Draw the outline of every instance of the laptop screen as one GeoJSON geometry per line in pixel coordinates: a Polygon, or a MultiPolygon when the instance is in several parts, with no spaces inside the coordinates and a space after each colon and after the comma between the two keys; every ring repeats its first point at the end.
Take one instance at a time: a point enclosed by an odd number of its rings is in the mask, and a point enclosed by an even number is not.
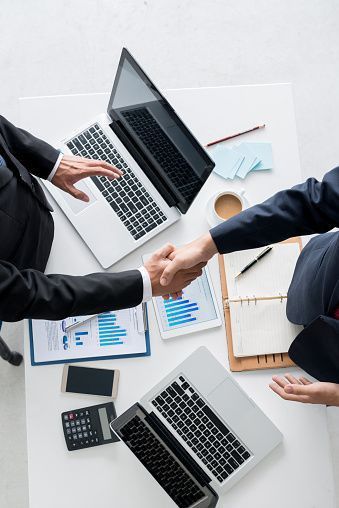
{"type": "Polygon", "coordinates": [[[109,115],[123,126],[124,130],[137,148],[150,163],[152,170],[174,197],[174,201],[182,212],[186,212],[214,167],[213,162],[177,115],[173,109],[145,74],[126,49],[123,49],[109,104],[108,109],[109,115]]]}

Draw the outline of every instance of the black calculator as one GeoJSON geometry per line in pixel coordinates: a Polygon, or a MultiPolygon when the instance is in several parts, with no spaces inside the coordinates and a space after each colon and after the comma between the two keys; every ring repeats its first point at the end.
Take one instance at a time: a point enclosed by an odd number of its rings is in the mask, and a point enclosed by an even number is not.
{"type": "Polygon", "coordinates": [[[69,451],[92,447],[119,441],[119,439],[111,429],[110,424],[116,417],[115,405],[111,402],[64,412],[61,414],[63,429],[67,447],[69,451]]]}

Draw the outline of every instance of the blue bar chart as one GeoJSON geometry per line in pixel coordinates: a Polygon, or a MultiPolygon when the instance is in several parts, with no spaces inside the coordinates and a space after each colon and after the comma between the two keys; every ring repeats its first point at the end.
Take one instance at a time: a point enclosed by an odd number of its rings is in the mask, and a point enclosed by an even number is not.
{"type": "Polygon", "coordinates": [[[119,325],[117,321],[117,317],[116,313],[109,312],[105,312],[97,316],[98,323],[98,327],[99,343],[101,347],[118,345],[122,345],[127,339],[127,330],[119,325]]]}
{"type": "Polygon", "coordinates": [[[188,299],[184,296],[174,300],[170,298],[164,302],[164,306],[166,314],[168,325],[170,327],[181,325],[195,321],[197,319],[194,315],[199,309],[198,304],[188,299]]]}
{"type": "MultiPolygon", "coordinates": [[[[184,290],[181,297],[176,299],[170,298],[165,300],[161,297],[156,297],[155,300],[157,315],[161,329],[165,332],[175,331],[179,329],[185,328],[193,330],[198,325],[203,323],[215,321],[218,327],[217,315],[209,281],[207,275],[206,269],[203,269],[202,275],[195,280],[188,286],[184,290]]],[[[185,333],[190,333],[189,330],[185,333]]]]}
{"type": "Polygon", "coordinates": [[[88,336],[88,332],[86,331],[79,331],[74,333],[75,345],[78,346],[83,346],[84,343],[83,340],[84,339],[88,336]]]}

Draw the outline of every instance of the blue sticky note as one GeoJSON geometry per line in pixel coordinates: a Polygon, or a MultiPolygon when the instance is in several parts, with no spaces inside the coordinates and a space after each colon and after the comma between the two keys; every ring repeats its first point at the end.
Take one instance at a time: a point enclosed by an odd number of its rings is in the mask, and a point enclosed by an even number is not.
{"type": "Polygon", "coordinates": [[[234,147],[233,150],[236,153],[243,156],[243,161],[240,166],[236,174],[239,178],[245,178],[246,176],[251,170],[259,161],[259,160],[248,143],[243,143],[234,147]]]}
{"type": "Polygon", "coordinates": [[[216,164],[214,170],[218,175],[226,179],[233,179],[243,159],[236,153],[232,150],[223,146],[219,146],[210,151],[209,154],[216,164]]]}
{"type": "Polygon", "coordinates": [[[251,150],[255,153],[260,162],[261,163],[252,168],[254,170],[267,170],[273,168],[273,158],[272,147],[271,143],[244,143],[249,145],[251,150]]]}

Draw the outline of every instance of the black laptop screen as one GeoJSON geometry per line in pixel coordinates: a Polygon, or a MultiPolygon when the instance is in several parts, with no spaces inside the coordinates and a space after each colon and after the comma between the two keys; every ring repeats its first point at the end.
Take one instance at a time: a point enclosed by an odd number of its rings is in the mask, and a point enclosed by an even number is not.
{"type": "Polygon", "coordinates": [[[122,124],[129,137],[151,164],[158,177],[162,180],[173,195],[180,210],[184,213],[188,209],[212,170],[214,165],[212,161],[177,115],[173,109],[141,69],[125,48],[122,53],[109,104],[108,112],[112,118],[122,124]]]}

